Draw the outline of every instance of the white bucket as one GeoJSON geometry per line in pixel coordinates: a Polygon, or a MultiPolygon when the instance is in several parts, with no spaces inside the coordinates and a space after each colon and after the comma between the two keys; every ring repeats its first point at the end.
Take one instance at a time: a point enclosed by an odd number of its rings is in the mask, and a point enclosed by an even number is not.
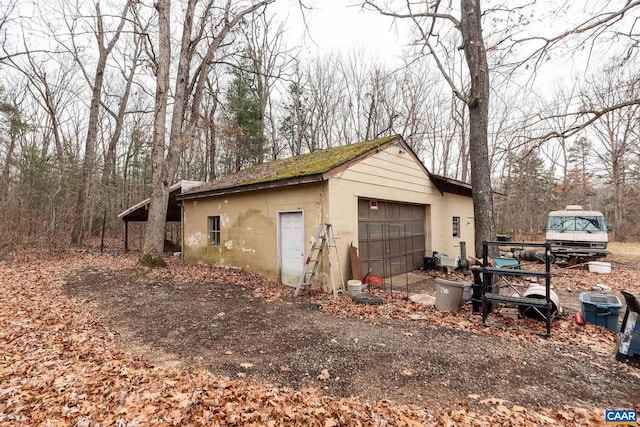
{"type": "Polygon", "coordinates": [[[347,284],[348,290],[351,296],[358,296],[363,290],[364,286],[363,286],[361,281],[359,280],[348,280],[347,284]]]}
{"type": "Polygon", "coordinates": [[[607,274],[611,273],[611,263],[605,262],[595,261],[591,261],[588,263],[589,267],[589,271],[592,272],[602,274],[607,274]]]}

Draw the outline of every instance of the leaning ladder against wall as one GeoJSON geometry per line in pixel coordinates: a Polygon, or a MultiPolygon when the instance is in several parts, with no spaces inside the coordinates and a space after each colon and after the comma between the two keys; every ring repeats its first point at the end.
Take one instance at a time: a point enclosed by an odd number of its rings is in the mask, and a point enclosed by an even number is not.
{"type": "Polygon", "coordinates": [[[294,295],[297,296],[311,287],[324,253],[326,251],[329,267],[329,273],[331,288],[335,298],[341,293],[345,293],[345,287],[336,240],[331,224],[323,223],[319,225],[317,233],[313,240],[304,264],[304,268],[294,295]],[[333,273],[331,252],[334,251],[340,275],[340,287],[336,287],[333,273]]]}

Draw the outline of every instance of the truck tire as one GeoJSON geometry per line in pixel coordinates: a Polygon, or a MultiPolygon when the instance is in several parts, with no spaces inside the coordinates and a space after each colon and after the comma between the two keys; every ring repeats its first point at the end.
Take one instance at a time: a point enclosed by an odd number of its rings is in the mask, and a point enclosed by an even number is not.
{"type": "Polygon", "coordinates": [[[358,295],[353,295],[352,298],[353,301],[360,304],[381,305],[383,302],[382,298],[376,295],[369,293],[361,293],[358,295]]]}

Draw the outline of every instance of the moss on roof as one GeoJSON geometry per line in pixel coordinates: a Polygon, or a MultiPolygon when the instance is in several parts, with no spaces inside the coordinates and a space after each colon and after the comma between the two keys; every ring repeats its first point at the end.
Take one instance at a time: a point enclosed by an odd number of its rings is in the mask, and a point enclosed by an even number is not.
{"type": "Polygon", "coordinates": [[[244,183],[249,184],[265,182],[324,173],[369,151],[395,138],[396,137],[387,137],[374,140],[322,150],[318,150],[310,153],[276,161],[267,164],[273,173],[273,176],[260,178],[244,183]]]}
{"type": "Polygon", "coordinates": [[[225,176],[204,185],[187,193],[197,193],[207,191],[231,188],[248,185],[272,182],[326,173],[332,169],[358,157],[399,137],[395,135],[393,136],[327,149],[314,151],[310,153],[253,166],[230,175],[225,176]]]}

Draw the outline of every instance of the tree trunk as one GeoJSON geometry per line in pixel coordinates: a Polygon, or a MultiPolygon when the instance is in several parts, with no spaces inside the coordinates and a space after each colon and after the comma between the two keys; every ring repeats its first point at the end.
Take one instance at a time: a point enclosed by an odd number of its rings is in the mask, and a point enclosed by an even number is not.
{"type": "Polygon", "coordinates": [[[15,148],[15,144],[17,137],[16,133],[10,133],[9,145],[7,149],[6,158],[2,173],[2,183],[5,191],[9,190],[8,189],[9,179],[12,161],[13,152],[15,148]]]}
{"type": "Polygon", "coordinates": [[[206,132],[208,143],[208,155],[209,159],[207,179],[212,180],[216,178],[216,154],[217,148],[216,139],[216,135],[215,112],[217,108],[217,102],[214,100],[214,104],[210,111],[208,115],[209,119],[208,124],[208,128],[206,132]]]}
{"type": "Polygon", "coordinates": [[[98,119],[106,58],[97,64],[95,79],[90,107],[90,111],[87,135],[85,145],[85,155],[83,163],[81,187],[77,197],[75,216],[71,236],[72,243],[79,245],[83,243],[85,236],[85,226],[87,215],[87,208],[93,173],[96,157],[96,148],[98,128],[98,119]]]}
{"type": "Polygon", "coordinates": [[[616,240],[621,241],[626,241],[626,222],[624,216],[624,169],[623,165],[624,163],[623,156],[613,131],[609,131],[609,136],[612,148],[611,153],[612,160],[611,161],[611,176],[613,188],[613,193],[614,199],[613,203],[614,207],[614,220],[616,228],[616,240]]]}
{"type": "Polygon", "coordinates": [[[119,103],[118,112],[113,115],[115,126],[114,132],[111,136],[109,145],[104,157],[104,161],[101,180],[102,188],[105,189],[109,186],[110,179],[113,169],[113,161],[116,149],[123,130],[126,111],[132,87],[139,61],[139,57],[142,46],[141,38],[137,38],[135,47],[131,62],[131,67],[128,73],[123,93],[119,103]]]}
{"type": "Polygon", "coordinates": [[[165,265],[162,259],[166,218],[166,212],[169,196],[169,190],[170,184],[167,180],[164,158],[166,121],[169,84],[170,61],[171,55],[170,10],[170,0],[158,0],[155,5],[158,12],[159,28],[159,44],[156,76],[157,80],[155,98],[153,136],[152,141],[152,190],[149,207],[148,217],[143,246],[142,262],[147,265],[165,265]]]}
{"type": "Polygon", "coordinates": [[[470,75],[471,86],[467,104],[469,111],[469,146],[471,169],[471,182],[473,189],[475,235],[475,251],[477,256],[482,253],[482,241],[487,240],[495,240],[495,225],[488,148],[489,74],[485,48],[482,33],[480,0],[461,0],[461,30],[463,37],[463,48],[470,75]]]}
{"type": "Polygon", "coordinates": [[[95,5],[97,23],[96,33],[99,55],[96,66],[90,105],[87,135],[85,143],[85,155],[83,163],[81,186],[76,205],[75,218],[71,234],[71,239],[74,244],[81,245],[86,237],[84,229],[87,219],[89,197],[97,153],[98,122],[101,105],[101,98],[107,59],[119,37],[125,22],[125,17],[128,12],[128,2],[124,7],[119,26],[110,42],[105,45],[105,35],[99,3],[95,5]]]}

